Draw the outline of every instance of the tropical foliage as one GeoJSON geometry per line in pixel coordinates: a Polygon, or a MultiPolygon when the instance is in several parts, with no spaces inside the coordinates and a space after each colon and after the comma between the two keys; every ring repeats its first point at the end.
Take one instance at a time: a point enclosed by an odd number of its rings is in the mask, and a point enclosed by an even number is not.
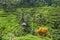
{"type": "Polygon", "coordinates": [[[10,0],[0,0],[0,40],[44,40],[42,39],[47,40],[59,40],[60,38],[60,0],[12,0],[14,1],[10,0]],[[36,31],[39,27],[43,27],[41,26],[48,28],[49,35],[45,37],[41,36],[39,36],[35,33],[35,29],[36,31]]]}

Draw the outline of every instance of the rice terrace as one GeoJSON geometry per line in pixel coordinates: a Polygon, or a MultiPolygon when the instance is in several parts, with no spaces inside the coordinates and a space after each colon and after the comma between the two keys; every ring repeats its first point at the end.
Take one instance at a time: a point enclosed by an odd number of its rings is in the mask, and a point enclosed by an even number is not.
{"type": "Polygon", "coordinates": [[[0,40],[60,40],[60,0],[0,0],[0,40]]]}

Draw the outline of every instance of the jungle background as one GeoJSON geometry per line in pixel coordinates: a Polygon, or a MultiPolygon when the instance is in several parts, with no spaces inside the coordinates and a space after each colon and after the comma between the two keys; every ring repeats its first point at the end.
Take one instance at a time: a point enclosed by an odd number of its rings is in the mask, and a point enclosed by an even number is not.
{"type": "Polygon", "coordinates": [[[0,40],[60,40],[60,0],[0,0],[0,40]],[[40,27],[42,26],[46,27],[50,30],[49,31],[51,34],[46,37],[40,37],[36,35],[35,30],[39,28],[40,27]],[[22,26],[23,22],[24,23],[28,24],[26,26],[22,26]],[[24,27],[26,31],[27,29],[27,31],[26,33],[23,29],[24,27]]]}

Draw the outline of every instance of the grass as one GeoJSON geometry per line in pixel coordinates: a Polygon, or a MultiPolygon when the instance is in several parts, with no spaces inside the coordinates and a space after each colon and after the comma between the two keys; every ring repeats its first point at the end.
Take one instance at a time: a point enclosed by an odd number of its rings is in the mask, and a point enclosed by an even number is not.
{"type": "Polygon", "coordinates": [[[46,37],[40,37],[29,34],[25,35],[27,36],[23,36],[18,39],[19,40],[52,40],[50,38],[46,37]]]}

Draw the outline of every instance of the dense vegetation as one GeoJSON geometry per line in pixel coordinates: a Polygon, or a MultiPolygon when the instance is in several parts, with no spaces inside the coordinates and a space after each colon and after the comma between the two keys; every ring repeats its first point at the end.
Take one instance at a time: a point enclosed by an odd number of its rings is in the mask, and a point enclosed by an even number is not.
{"type": "Polygon", "coordinates": [[[60,40],[60,0],[12,0],[14,1],[10,0],[0,0],[0,40],[60,40]],[[50,34],[46,37],[37,36],[37,33],[36,35],[35,30],[39,28],[40,27],[42,26],[46,27],[50,30],[49,31],[50,34]],[[25,26],[21,24],[26,23],[26,25],[25,26]],[[25,28],[24,30],[22,29],[25,28]]]}

